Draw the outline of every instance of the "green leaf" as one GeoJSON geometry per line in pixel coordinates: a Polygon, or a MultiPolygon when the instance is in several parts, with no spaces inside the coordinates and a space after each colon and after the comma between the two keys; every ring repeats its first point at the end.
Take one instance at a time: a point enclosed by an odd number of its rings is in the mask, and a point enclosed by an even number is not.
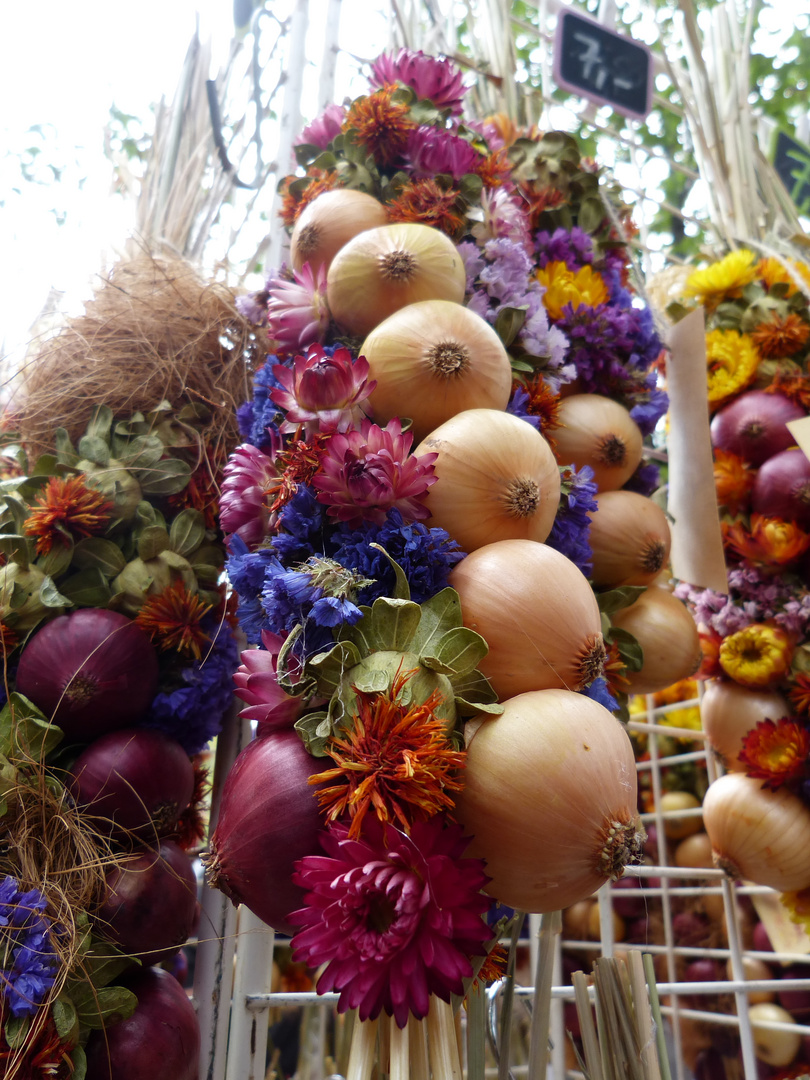
{"type": "Polygon", "coordinates": [[[580,205],[578,217],[578,224],[587,234],[591,235],[597,232],[605,219],[606,211],[601,199],[596,197],[583,199],[580,205]]]}
{"type": "Polygon", "coordinates": [[[421,605],[421,616],[418,628],[411,642],[411,650],[419,655],[430,654],[437,648],[442,636],[450,630],[462,626],[461,604],[457,592],[450,587],[446,587],[421,605]]]}
{"type": "Polygon", "coordinates": [[[459,627],[445,633],[431,655],[421,654],[420,659],[424,666],[450,676],[465,675],[474,670],[489,651],[488,646],[483,637],[472,630],[464,627],[459,627]]]}
{"type": "Polygon", "coordinates": [[[172,522],[169,535],[170,547],[176,552],[188,558],[205,541],[205,519],[202,511],[190,508],[181,511],[172,522]]]}
{"type": "Polygon", "coordinates": [[[166,529],[158,525],[150,525],[140,532],[137,545],[138,556],[144,561],[148,561],[157,557],[170,548],[170,536],[166,529]]]}
{"type": "Polygon", "coordinates": [[[294,725],[295,730],[299,733],[308,752],[315,757],[327,757],[326,745],[332,733],[332,726],[326,713],[321,711],[308,713],[299,718],[294,725]]]}
{"type": "Polygon", "coordinates": [[[0,550],[7,560],[16,562],[23,570],[28,568],[30,554],[29,545],[27,538],[19,534],[9,533],[0,533],[0,550]]]}
{"type": "Polygon", "coordinates": [[[112,541],[98,537],[91,537],[80,541],[75,548],[73,558],[73,564],[80,570],[93,568],[97,569],[107,578],[112,578],[122,571],[126,565],[126,560],[119,546],[112,541]]]}
{"type": "Polygon", "coordinates": [[[596,595],[597,602],[600,612],[609,615],[632,605],[646,590],[646,586],[622,586],[596,595]]]}
{"type": "Polygon", "coordinates": [[[50,453],[46,453],[37,458],[30,477],[36,476],[38,478],[43,477],[47,479],[51,477],[55,472],[58,461],[56,455],[50,453]]]}
{"type": "Polygon", "coordinates": [[[79,457],[65,428],[60,427],[56,429],[54,437],[54,443],[58,462],[65,465],[74,466],[78,463],[79,457]]]}
{"type": "Polygon", "coordinates": [[[135,966],[139,966],[139,961],[123,953],[109,942],[93,939],[88,950],[83,957],[82,970],[86,977],[95,987],[100,988],[108,985],[123,972],[135,966]]]}
{"type": "Polygon", "coordinates": [[[307,663],[306,670],[307,674],[312,674],[317,680],[317,686],[319,694],[329,697],[340,686],[344,673],[358,664],[361,659],[361,655],[356,645],[349,641],[340,641],[329,651],[318,654],[307,663]]]}
{"type": "Polygon", "coordinates": [[[4,1031],[7,1044],[12,1051],[22,1049],[30,1029],[31,1022],[31,1018],[27,1016],[17,1017],[12,1016],[6,1022],[4,1031]]]}
{"type": "Polygon", "coordinates": [[[106,405],[102,404],[95,409],[88,423],[86,430],[86,435],[99,438],[103,440],[108,447],[109,445],[113,415],[112,410],[106,405]]]}
{"type": "Polygon", "coordinates": [[[390,674],[386,670],[378,668],[370,668],[356,673],[353,679],[353,686],[357,691],[371,694],[384,692],[388,687],[390,680],[390,674]]]}
{"type": "Polygon", "coordinates": [[[455,702],[459,715],[464,718],[468,718],[479,713],[484,713],[497,716],[502,714],[504,710],[504,706],[497,702],[488,703],[486,702],[472,702],[465,698],[456,695],[455,702]]]}
{"type": "Polygon", "coordinates": [[[37,562],[37,566],[49,577],[58,578],[67,571],[71,564],[74,552],[74,545],[73,538],[66,533],[67,544],[58,544],[51,548],[50,552],[40,558],[37,562]]]}
{"type": "Polygon", "coordinates": [[[85,461],[89,461],[103,467],[108,467],[110,460],[110,447],[105,439],[95,436],[84,435],[80,440],[78,445],[78,449],[81,460],[85,461]]]}
{"type": "Polygon", "coordinates": [[[189,481],[191,473],[190,467],[186,462],[173,458],[165,458],[147,473],[137,470],[137,477],[145,494],[166,496],[179,493],[184,490],[189,481]]]}
{"type": "Polygon", "coordinates": [[[10,759],[21,755],[41,762],[63,740],[63,733],[60,728],[50,722],[32,702],[21,694],[13,692],[0,713],[0,753],[10,759]]]}
{"type": "Polygon", "coordinates": [[[494,328],[505,348],[509,348],[521,330],[525,322],[527,314],[527,308],[505,307],[499,313],[494,324],[494,328]]]}
{"type": "Polygon", "coordinates": [[[62,1041],[67,1041],[70,1036],[74,1034],[78,1024],[78,1017],[76,1009],[72,1001],[65,996],[61,996],[53,1002],[51,1011],[57,1033],[62,1041]]]}
{"type": "Polygon", "coordinates": [[[109,986],[96,989],[89,985],[85,992],[74,991],[73,998],[79,1020],[82,1026],[92,1029],[100,1029],[110,1024],[127,1018],[132,1015],[138,1003],[136,995],[122,986],[109,986]]]}
{"type": "Polygon", "coordinates": [[[497,703],[497,695],[489,681],[480,670],[476,669],[466,675],[451,681],[457,702],[460,698],[477,707],[487,704],[497,703]]]}
{"type": "Polygon", "coordinates": [[[621,658],[630,671],[640,671],[643,666],[643,647],[633,635],[624,629],[615,626],[610,629],[609,641],[616,643],[621,658]]]}
{"type": "Polygon", "coordinates": [[[421,616],[421,606],[412,601],[385,597],[377,597],[372,606],[370,620],[370,633],[373,650],[412,651],[411,643],[419,625],[421,616]]]}
{"type": "Polygon", "coordinates": [[[51,577],[46,575],[41,584],[39,590],[39,600],[45,607],[58,608],[62,608],[66,606],[71,606],[69,601],[65,596],[60,593],[51,577]]]}
{"type": "Polygon", "coordinates": [[[466,202],[472,204],[477,202],[481,193],[483,186],[483,182],[481,178],[475,174],[465,174],[459,183],[459,190],[462,197],[466,202]]]}
{"type": "Polygon", "coordinates": [[[123,451],[121,457],[128,471],[135,473],[145,470],[149,471],[159,464],[165,451],[164,442],[155,434],[138,435],[130,440],[123,451]]]}
{"type": "Polygon", "coordinates": [[[61,588],[66,601],[76,607],[107,607],[112,596],[112,591],[105,575],[97,566],[89,566],[61,582],[61,588]]]}
{"type": "Polygon", "coordinates": [[[395,577],[395,587],[393,591],[393,598],[400,600],[410,600],[410,588],[407,577],[400,566],[380,544],[373,542],[369,546],[381,552],[388,561],[394,571],[395,577]]]}
{"type": "Polygon", "coordinates": [[[82,1046],[76,1046],[70,1052],[70,1058],[73,1068],[71,1075],[71,1080],[85,1080],[87,1071],[87,1060],[85,1051],[82,1046]]]}

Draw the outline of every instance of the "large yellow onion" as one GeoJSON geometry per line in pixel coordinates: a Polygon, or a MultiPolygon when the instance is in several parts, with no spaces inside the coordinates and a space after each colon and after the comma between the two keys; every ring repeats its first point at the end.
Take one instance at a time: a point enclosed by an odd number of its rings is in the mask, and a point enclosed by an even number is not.
{"type": "Polygon", "coordinates": [[[299,271],[307,261],[315,272],[322,264],[328,268],[333,258],[342,247],[361,232],[384,225],[388,222],[388,209],[374,197],[364,192],[346,188],[341,188],[324,192],[306,206],[296,221],[290,240],[290,255],[293,268],[299,271]]]}
{"type": "Polygon", "coordinates": [[[369,378],[377,382],[369,400],[375,420],[382,425],[396,415],[412,419],[415,438],[422,439],[459,412],[478,408],[504,410],[511,394],[512,377],[510,360],[498,335],[484,319],[460,304],[438,299],[408,305],[386,319],[369,334],[359,351],[369,363],[369,378]]]}
{"type": "Polygon", "coordinates": [[[452,572],[448,582],[459,594],[464,625],[484,636],[490,651],[478,666],[502,700],[528,691],[551,688],[578,690],[602,674],[605,654],[598,603],[586,578],[575,564],[551,547],[530,540],[516,539],[487,544],[468,555],[452,572]]]}
{"type": "Polygon", "coordinates": [[[473,731],[468,747],[464,789],[457,799],[456,818],[474,838],[468,852],[487,860],[486,872],[492,879],[485,890],[504,904],[530,912],[546,912],[566,907],[590,895],[608,879],[620,877],[627,862],[639,852],[643,837],[636,811],[637,788],[634,755],[625,729],[603,706],[579,694],[564,690],[551,689],[523,694],[505,701],[503,715],[466,725],[473,731]]]}
{"type": "Polygon", "coordinates": [[[437,453],[434,468],[437,481],[428,491],[424,501],[432,516],[431,524],[443,528],[468,552],[496,540],[522,538],[542,542],[549,534],[558,508],[560,495],[560,473],[554,456],[544,437],[529,423],[507,412],[489,409],[471,409],[459,413],[434,430],[415,450],[416,455],[437,453]]]}
{"type": "Polygon", "coordinates": [[[644,694],[656,692],[692,675],[700,665],[701,655],[698,631],[691,615],[683,603],[667,590],[656,586],[649,586],[631,606],[622,609],[611,616],[613,624],[627,631],[637,639],[643,650],[643,665],[640,671],[627,671],[631,694],[644,694]]]}
{"type": "Polygon", "coordinates": [[[591,515],[589,538],[593,554],[593,567],[591,578],[596,586],[646,585],[652,583],[664,567],[669,557],[671,534],[665,512],[651,500],[631,491],[618,490],[599,493],[597,500],[597,508],[591,515]]]}
{"type": "Polygon", "coordinates": [[[561,426],[554,431],[557,459],[563,466],[573,464],[580,468],[586,464],[594,470],[594,479],[600,492],[622,488],[641,462],[643,435],[626,408],[614,400],[595,394],[577,394],[564,398],[561,402],[558,416],[561,426]]]}
{"type": "Polygon", "coordinates": [[[425,300],[440,299],[462,304],[466,286],[466,270],[454,243],[442,232],[429,226],[416,223],[396,223],[366,230],[353,238],[340,249],[331,262],[327,277],[327,301],[332,316],[341,328],[352,335],[365,335],[390,315],[404,306],[425,300]]]}
{"type": "Polygon", "coordinates": [[[762,782],[737,771],[720,777],[710,785],[703,802],[703,813],[705,828],[712,842],[714,863],[733,879],[744,879],[782,891],[802,890],[810,886],[810,809],[796,796],[783,787],[775,792],[762,787],[762,782]]]}
{"type": "Polygon", "coordinates": [[[745,767],[738,758],[746,734],[762,721],[768,719],[776,721],[791,714],[791,709],[786,699],[777,691],[748,688],[730,680],[713,679],[706,681],[700,707],[702,726],[711,747],[718,755],[728,771],[745,771],[745,767]]]}

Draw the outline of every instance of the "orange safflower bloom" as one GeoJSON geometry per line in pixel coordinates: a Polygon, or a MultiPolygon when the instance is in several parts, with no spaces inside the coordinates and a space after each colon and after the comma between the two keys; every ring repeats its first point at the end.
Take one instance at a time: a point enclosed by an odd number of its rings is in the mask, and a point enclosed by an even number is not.
{"type": "Polygon", "coordinates": [[[320,465],[323,452],[331,436],[331,432],[315,432],[309,442],[295,437],[287,448],[276,455],[275,464],[278,470],[277,476],[270,478],[269,486],[264,492],[270,513],[275,515],[295,494],[300,484],[309,484],[320,465]]]}
{"type": "Polygon", "coordinates": [[[529,218],[531,231],[539,228],[541,216],[546,210],[555,209],[566,202],[566,195],[554,186],[540,186],[536,181],[529,181],[518,184],[520,193],[524,200],[524,209],[529,218]]]}
{"type": "Polygon", "coordinates": [[[528,395],[529,400],[526,405],[526,411],[531,415],[537,416],[540,421],[541,432],[553,450],[555,441],[551,432],[561,426],[559,414],[561,399],[544,380],[542,375],[538,375],[525,385],[517,379],[513,384],[513,391],[518,388],[523,389],[528,395]]]}
{"type": "Polygon", "coordinates": [[[805,374],[786,374],[777,370],[773,381],[763,392],[781,394],[802,407],[810,413],[810,381],[805,374]]]}
{"type": "Polygon", "coordinates": [[[410,131],[416,128],[415,122],[408,117],[410,105],[402,101],[394,102],[391,97],[399,89],[394,85],[387,85],[378,90],[353,102],[347,113],[342,126],[342,131],[348,134],[370,154],[380,166],[388,166],[400,158],[405,149],[410,131]]]}
{"type": "Polygon", "coordinates": [[[202,648],[210,642],[210,636],[200,626],[201,621],[213,606],[188,591],[182,581],[177,581],[156,595],[148,596],[134,620],[149,634],[152,641],[162,650],[175,649],[198,660],[202,657],[202,648]]]}
{"type": "Polygon", "coordinates": [[[701,630],[699,634],[699,644],[702,655],[701,665],[695,675],[696,679],[701,681],[723,676],[723,670],[720,663],[720,649],[723,639],[719,633],[711,628],[705,630],[701,630]]]}
{"type": "Polygon", "coordinates": [[[100,492],[87,486],[82,475],[65,477],[52,477],[35,501],[35,506],[24,523],[24,529],[29,536],[36,537],[36,554],[48,554],[56,543],[67,548],[73,540],[90,537],[103,531],[111,520],[114,504],[100,492]]]}
{"type": "Polygon", "coordinates": [[[750,335],[761,355],[767,358],[781,359],[793,356],[806,344],[810,335],[810,325],[792,311],[782,318],[776,313],[768,320],[755,326],[750,335]]]}
{"type": "Polygon", "coordinates": [[[443,190],[434,179],[426,178],[412,181],[403,187],[398,197],[388,205],[389,214],[391,222],[415,222],[433,226],[452,238],[458,238],[464,230],[465,216],[459,211],[458,202],[459,193],[455,189],[443,190]]]}
{"type": "Polygon", "coordinates": [[[398,674],[388,694],[357,693],[357,710],[350,730],[329,740],[327,750],[336,766],[308,778],[310,784],[334,783],[318,791],[318,802],[328,821],[335,821],[347,813],[351,819],[349,837],[359,837],[364,816],[370,811],[385,825],[394,824],[408,832],[413,821],[426,820],[442,810],[452,810],[454,803],[450,793],[462,790],[463,784],[458,775],[465,764],[465,753],[456,749],[447,736],[447,722],[434,713],[442,698],[437,690],[422,704],[405,706],[396,699],[413,672],[398,674]]]}
{"type": "Polygon", "coordinates": [[[501,186],[509,176],[511,172],[511,165],[506,147],[502,148],[484,157],[476,169],[476,173],[482,180],[485,187],[492,188],[501,186]]]}

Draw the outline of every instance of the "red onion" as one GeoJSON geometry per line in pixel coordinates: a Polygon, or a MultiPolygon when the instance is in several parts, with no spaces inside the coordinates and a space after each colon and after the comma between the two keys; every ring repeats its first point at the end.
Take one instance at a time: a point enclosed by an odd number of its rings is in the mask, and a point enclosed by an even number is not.
{"type": "Polygon", "coordinates": [[[613,909],[622,919],[640,919],[646,917],[647,907],[647,900],[643,895],[623,896],[622,893],[629,889],[638,891],[642,885],[640,879],[632,877],[625,877],[611,883],[611,898],[613,909]]]}
{"type": "Polygon", "coordinates": [[[129,831],[147,833],[147,839],[168,833],[191,800],[194,787],[194,768],[188,755],[179,743],[160,732],[139,728],[128,728],[108,733],[94,741],[77,759],[72,768],[71,790],[76,802],[97,819],[105,819],[105,824],[119,832],[129,831]]]}
{"type": "Polygon", "coordinates": [[[285,921],[288,914],[302,906],[304,891],[291,881],[295,861],[303,857],[321,853],[318,836],[325,826],[318,809],[315,788],[307,784],[308,777],[328,767],[331,759],[316,759],[308,754],[296,732],[288,730],[273,732],[250,743],[238,756],[224,784],[218,822],[210,844],[210,853],[206,858],[209,883],[222,891],[235,903],[243,903],[260,918],[277,931],[292,935],[296,929],[285,921]]]}
{"type": "Polygon", "coordinates": [[[194,1007],[179,983],[171,974],[158,968],[146,968],[117,981],[138,996],[138,1004],[132,1016],[109,1026],[103,1031],[93,1031],[86,1046],[87,1062],[86,1080],[198,1080],[200,1049],[200,1031],[194,1007]]]}
{"type": "Polygon", "coordinates": [[[755,924],[752,933],[752,943],[754,951],[761,951],[772,952],[774,950],[766,929],[763,923],[759,922],[755,924]]]}
{"type": "Polygon", "coordinates": [[[109,731],[131,725],[143,715],[155,695],[158,679],[158,657],[146,633],[133,621],[120,613],[104,609],[86,608],[56,618],[45,624],[30,640],[22,652],[16,678],[16,689],[30,700],[71,738],[89,739],[109,731]]]}
{"type": "Polygon", "coordinates": [[[99,933],[120,947],[123,952],[137,956],[145,966],[165,960],[175,955],[190,935],[196,913],[197,901],[197,883],[190,859],[176,843],[164,840],[158,850],[143,848],[124,864],[116,867],[107,874],[108,895],[96,918],[99,933]]]}
{"type": "Polygon", "coordinates": [[[783,451],[766,461],[758,471],[752,494],[752,506],[754,511],[765,516],[795,522],[801,526],[810,526],[810,462],[801,449],[795,448],[783,451]]]}
{"type": "Polygon", "coordinates": [[[780,394],[754,390],[743,394],[715,414],[711,424],[711,436],[714,447],[736,454],[752,465],[759,466],[774,455],[795,445],[796,440],[785,424],[790,421],[802,418],[805,414],[802,407],[780,394]]]}

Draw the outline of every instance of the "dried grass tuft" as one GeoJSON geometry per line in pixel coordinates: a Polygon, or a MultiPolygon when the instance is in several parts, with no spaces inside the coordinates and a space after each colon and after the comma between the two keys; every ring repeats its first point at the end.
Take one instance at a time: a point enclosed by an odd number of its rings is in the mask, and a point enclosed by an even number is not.
{"type": "Polygon", "coordinates": [[[94,408],[100,403],[108,405],[116,417],[127,418],[136,411],[148,412],[166,398],[177,409],[188,403],[208,405],[211,416],[203,435],[210,444],[228,451],[237,443],[236,409],[249,395],[249,369],[253,331],[236,309],[234,293],[224,284],[204,281],[187,261],[177,256],[141,253],[117,263],[100,284],[81,316],[70,319],[60,331],[31,350],[17,381],[9,409],[22,442],[33,456],[53,450],[53,432],[63,426],[74,441],[82,435],[94,408]]]}

